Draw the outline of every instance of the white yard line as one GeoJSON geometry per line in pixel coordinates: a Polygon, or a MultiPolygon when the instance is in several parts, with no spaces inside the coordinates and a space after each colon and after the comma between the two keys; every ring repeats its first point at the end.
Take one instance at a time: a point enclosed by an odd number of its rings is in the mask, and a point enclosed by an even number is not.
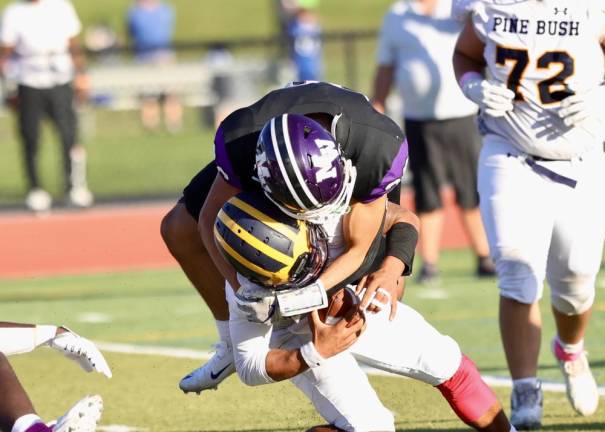
{"type": "MultiPolygon", "coordinates": [[[[131,344],[127,344],[106,342],[95,342],[98,348],[103,351],[120,353],[163,356],[177,358],[183,358],[201,360],[207,360],[212,356],[213,352],[198,350],[157,346],[143,346],[131,344]]],[[[512,383],[511,378],[486,375],[482,375],[482,377],[488,385],[495,387],[512,387],[512,383]]],[[[546,391],[562,393],[566,391],[564,383],[560,382],[546,380],[542,382],[542,388],[546,391]]],[[[401,376],[362,365],[362,367],[369,375],[377,375],[388,376],[398,378],[406,378],[401,376]]],[[[599,386],[599,394],[605,397],[605,386],[599,386]]]]}

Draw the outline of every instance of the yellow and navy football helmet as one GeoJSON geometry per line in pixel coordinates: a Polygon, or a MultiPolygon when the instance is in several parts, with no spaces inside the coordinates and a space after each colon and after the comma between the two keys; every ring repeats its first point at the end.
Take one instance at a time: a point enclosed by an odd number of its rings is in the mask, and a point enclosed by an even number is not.
{"type": "Polygon", "coordinates": [[[265,196],[260,192],[242,192],[228,200],[222,207],[217,216],[214,227],[215,242],[220,252],[233,266],[238,273],[255,283],[274,289],[284,289],[304,286],[314,281],[319,275],[327,260],[327,240],[322,228],[316,225],[295,219],[285,214],[265,196]]]}

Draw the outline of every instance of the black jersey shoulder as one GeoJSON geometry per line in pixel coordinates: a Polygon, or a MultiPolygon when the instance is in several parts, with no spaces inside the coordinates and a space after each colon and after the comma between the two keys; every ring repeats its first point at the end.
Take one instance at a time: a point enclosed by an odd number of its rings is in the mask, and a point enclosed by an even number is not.
{"type": "Polygon", "coordinates": [[[396,155],[403,139],[403,133],[397,124],[386,116],[375,111],[366,96],[361,93],[329,83],[316,82],[297,85],[272,91],[251,105],[237,110],[230,114],[221,124],[226,151],[235,171],[240,178],[242,185],[256,187],[254,168],[255,149],[260,131],[267,121],[274,117],[285,113],[298,114],[325,113],[339,117],[336,128],[336,139],[339,143],[345,156],[358,168],[358,178],[353,196],[360,199],[376,187],[390,166],[390,162],[396,155]]]}

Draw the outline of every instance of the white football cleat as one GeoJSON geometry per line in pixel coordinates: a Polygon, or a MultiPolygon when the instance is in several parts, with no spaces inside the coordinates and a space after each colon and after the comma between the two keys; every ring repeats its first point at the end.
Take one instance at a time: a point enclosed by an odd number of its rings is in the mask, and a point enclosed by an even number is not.
{"type": "Polygon", "coordinates": [[[541,381],[537,380],[536,384],[526,383],[514,385],[511,397],[511,411],[510,422],[518,430],[533,430],[541,428],[541,421],[543,410],[543,396],[541,386],[541,381]]]}
{"type": "Polygon", "coordinates": [[[34,188],[28,192],[25,202],[27,207],[31,210],[35,212],[44,212],[50,210],[52,203],[52,199],[50,194],[46,191],[40,188],[34,188]]]}
{"type": "Polygon", "coordinates": [[[199,394],[202,390],[215,389],[226,378],[235,372],[235,366],[232,346],[226,342],[221,341],[214,345],[216,351],[209,361],[180,380],[179,388],[185,393],[192,392],[199,394]]]}
{"type": "Polygon", "coordinates": [[[94,432],[100,419],[103,408],[103,401],[100,395],[89,395],[79,401],[62,416],[54,422],[48,425],[55,432],[94,432]]]}
{"type": "Polygon", "coordinates": [[[565,355],[561,348],[557,346],[556,339],[553,339],[552,346],[553,353],[558,363],[565,380],[567,397],[573,409],[579,414],[585,416],[592,415],[597,409],[599,402],[599,394],[596,382],[591,372],[587,358],[587,354],[584,350],[573,359],[567,360],[560,358],[565,355]]]}
{"type": "Polygon", "coordinates": [[[104,357],[97,347],[89,340],[80,336],[67,328],[67,331],[56,336],[48,342],[49,346],[59,351],[68,358],[78,363],[86,372],[90,372],[94,370],[103,374],[108,378],[112,378],[112,373],[104,357]]]}

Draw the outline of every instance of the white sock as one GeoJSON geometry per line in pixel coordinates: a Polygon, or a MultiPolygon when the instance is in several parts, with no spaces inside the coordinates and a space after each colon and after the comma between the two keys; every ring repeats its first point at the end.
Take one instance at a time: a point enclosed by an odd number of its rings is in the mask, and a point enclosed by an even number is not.
{"type": "Polygon", "coordinates": [[[511,427],[509,432],[517,432],[517,430],[511,423],[510,427],[511,427]]]}
{"type": "Polygon", "coordinates": [[[231,345],[231,341],[229,327],[229,322],[227,319],[226,321],[220,320],[215,320],[215,322],[219,335],[220,339],[230,345],[231,345]]]}
{"type": "Polygon", "coordinates": [[[582,351],[584,347],[584,339],[581,339],[578,343],[572,344],[566,343],[561,340],[557,334],[556,339],[557,341],[560,346],[566,353],[570,354],[574,354],[578,353],[582,351]]]}
{"type": "Polygon", "coordinates": [[[536,387],[538,381],[537,377],[525,377],[527,378],[515,379],[513,381],[513,388],[518,385],[523,384],[530,384],[534,387],[536,387]]]}
{"type": "Polygon", "coordinates": [[[18,418],[15,422],[12,428],[11,432],[24,432],[30,427],[36,423],[43,423],[42,419],[38,415],[34,414],[27,414],[18,418]]]}

